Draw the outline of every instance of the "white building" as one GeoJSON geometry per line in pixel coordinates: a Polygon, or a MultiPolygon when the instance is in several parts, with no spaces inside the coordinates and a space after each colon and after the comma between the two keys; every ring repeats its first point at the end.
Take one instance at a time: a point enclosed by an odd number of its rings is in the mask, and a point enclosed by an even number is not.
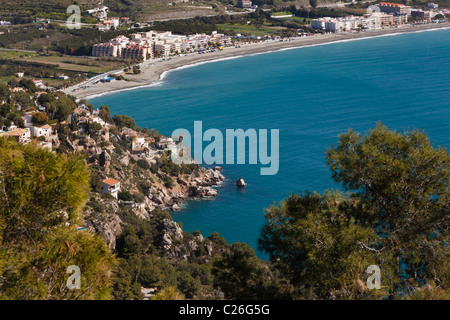
{"type": "Polygon", "coordinates": [[[149,144],[148,143],[145,139],[145,136],[138,135],[134,137],[132,141],[132,153],[135,154],[140,154],[145,152],[146,151],[144,150],[149,148],[149,144]]]}
{"type": "Polygon", "coordinates": [[[99,7],[92,9],[86,10],[87,13],[91,15],[101,12],[105,12],[105,13],[109,11],[109,8],[105,6],[101,7],[99,7]]]}
{"type": "Polygon", "coordinates": [[[316,29],[319,29],[331,32],[337,32],[335,33],[349,31],[360,28],[362,26],[362,22],[360,18],[356,18],[351,16],[344,18],[332,18],[328,17],[317,19],[312,19],[311,26],[316,29]]]}
{"type": "Polygon", "coordinates": [[[27,127],[31,127],[33,126],[32,121],[33,114],[36,112],[30,111],[30,112],[26,112],[22,118],[24,121],[24,126],[27,127]]]}
{"type": "Polygon", "coordinates": [[[113,39],[106,43],[102,43],[94,45],[92,51],[92,55],[96,57],[120,57],[122,53],[122,49],[126,47],[129,41],[130,40],[126,37],[124,36],[120,36],[113,39]]]}
{"type": "Polygon", "coordinates": [[[29,127],[32,136],[37,137],[50,137],[52,133],[52,129],[51,126],[47,125],[43,125],[45,126],[33,126],[29,127]]]}
{"type": "Polygon", "coordinates": [[[372,12],[372,14],[367,14],[362,17],[349,16],[344,18],[334,18],[326,17],[312,20],[310,25],[314,28],[330,32],[350,32],[354,30],[367,29],[372,30],[381,28],[382,26],[399,25],[407,23],[407,14],[400,14],[392,13],[388,14],[383,12],[372,12]]]}
{"type": "Polygon", "coordinates": [[[169,44],[167,44],[161,41],[159,41],[154,44],[155,55],[163,57],[167,57],[170,55],[171,51],[171,45],[169,44]]]}
{"type": "Polygon", "coordinates": [[[28,128],[23,128],[25,129],[15,127],[14,129],[7,131],[0,131],[0,137],[11,137],[15,138],[18,143],[28,143],[30,140],[30,129],[28,128]]]}
{"type": "Polygon", "coordinates": [[[117,199],[118,198],[118,194],[120,191],[120,182],[112,178],[109,178],[102,181],[102,187],[101,192],[104,193],[108,193],[110,194],[117,199]]]}
{"type": "Polygon", "coordinates": [[[153,31],[135,33],[131,37],[131,39],[121,36],[111,40],[107,43],[97,44],[93,46],[92,56],[101,57],[119,57],[126,60],[135,60],[139,59],[146,60],[155,57],[167,57],[172,54],[187,52],[193,52],[201,48],[207,48],[211,42],[217,45],[231,44],[230,37],[214,32],[210,35],[202,34],[196,34],[187,36],[181,35],[175,35],[168,31],[153,31]]]}

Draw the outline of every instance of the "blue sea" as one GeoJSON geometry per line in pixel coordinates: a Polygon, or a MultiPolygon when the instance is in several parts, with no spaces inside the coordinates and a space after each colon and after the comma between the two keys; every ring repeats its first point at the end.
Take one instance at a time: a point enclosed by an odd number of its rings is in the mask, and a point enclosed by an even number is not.
{"type": "Polygon", "coordinates": [[[180,212],[173,213],[174,220],[182,222],[184,231],[200,230],[205,236],[217,230],[229,243],[244,242],[253,247],[260,258],[267,259],[265,254],[258,251],[257,242],[264,220],[265,209],[294,193],[301,193],[308,190],[322,192],[327,189],[341,189],[340,185],[333,181],[325,157],[327,149],[338,142],[338,136],[351,128],[366,133],[380,121],[389,127],[400,131],[417,128],[426,132],[435,146],[450,148],[450,29],[395,35],[266,53],[203,64],[170,72],[155,86],[101,96],[90,100],[95,106],[108,105],[113,114],[126,114],[136,119],[137,126],[153,128],[165,135],[170,135],[176,128],[184,128],[193,133],[194,121],[202,121],[204,131],[213,127],[225,133],[225,129],[279,129],[279,171],[275,176],[260,175],[261,164],[222,165],[226,180],[214,200],[188,201],[180,212]],[[248,185],[244,189],[235,188],[235,180],[242,177],[248,185]]]}

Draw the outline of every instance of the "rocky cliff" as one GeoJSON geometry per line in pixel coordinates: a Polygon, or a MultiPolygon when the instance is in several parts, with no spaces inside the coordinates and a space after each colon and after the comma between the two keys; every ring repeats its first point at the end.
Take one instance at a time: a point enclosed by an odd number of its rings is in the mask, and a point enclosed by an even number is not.
{"type": "MultiPolygon", "coordinates": [[[[107,131],[100,135],[95,136],[83,135],[67,137],[67,144],[76,151],[87,154],[87,161],[92,173],[91,180],[92,189],[91,198],[86,208],[85,217],[85,225],[102,236],[113,250],[116,245],[116,240],[122,232],[124,224],[119,216],[120,211],[124,208],[134,213],[136,217],[148,221],[152,220],[152,212],[156,209],[175,211],[181,210],[182,202],[189,199],[213,197],[217,196],[217,189],[225,180],[220,167],[210,168],[203,168],[193,163],[189,165],[178,165],[171,162],[170,155],[165,150],[151,149],[138,155],[131,150],[129,143],[119,134],[107,131]],[[102,180],[112,178],[118,180],[121,185],[118,200],[107,194],[101,193],[102,180]]],[[[182,238],[182,231],[175,222],[167,220],[159,228],[161,235],[158,245],[160,249],[170,252],[171,256],[183,258],[183,254],[170,245],[182,238]]],[[[192,240],[191,249],[201,245],[201,240],[192,240]]]]}

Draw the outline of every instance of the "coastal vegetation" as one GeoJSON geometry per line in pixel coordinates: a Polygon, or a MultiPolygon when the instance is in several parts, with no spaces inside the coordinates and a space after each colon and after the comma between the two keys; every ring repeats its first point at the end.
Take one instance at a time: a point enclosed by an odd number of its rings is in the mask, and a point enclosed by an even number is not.
{"type": "MultiPolygon", "coordinates": [[[[427,136],[418,130],[400,133],[379,124],[365,136],[352,130],[341,135],[337,145],[328,149],[327,158],[334,180],[343,184],[344,191],[309,192],[294,195],[267,209],[258,247],[269,255],[270,261],[259,260],[253,248],[243,243],[228,244],[217,232],[205,237],[198,231],[186,233],[164,208],[175,203],[167,194],[198,194],[204,187],[192,183],[206,178],[211,173],[194,164],[177,165],[171,161],[169,152],[160,150],[153,162],[133,155],[131,146],[120,130],[130,127],[153,141],[149,147],[157,146],[163,137],[154,130],[138,128],[133,118],[123,115],[111,115],[108,106],[102,106],[97,114],[108,123],[108,129],[95,121],[82,134],[72,122],[94,107],[86,101],[75,102],[72,97],[50,92],[35,97],[33,83],[23,81],[14,85],[25,89],[23,100],[35,100],[46,106],[46,112],[35,113],[34,122],[52,123],[61,145],[53,153],[41,147],[39,139],[33,139],[27,144],[19,144],[14,139],[0,138],[0,298],[11,299],[143,299],[142,287],[156,291],[153,299],[185,298],[195,299],[449,299],[448,223],[449,213],[449,155],[446,149],[433,147],[427,136]],[[67,290],[67,267],[78,265],[83,273],[82,290],[67,290]],[[101,192],[104,177],[119,177],[122,186],[117,198],[101,192]],[[381,288],[372,290],[366,286],[367,268],[374,265],[381,269],[381,288]],[[76,111],[80,103],[86,107],[80,116],[76,111]],[[70,114],[73,121],[67,123],[70,114]]],[[[8,126],[23,115],[23,110],[8,87],[0,85],[1,121],[8,126]]]]}
{"type": "MultiPolygon", "coordinates": [[[[352,130],[341,135],[337,145],[328,149],[327,158],[333,179],[342,184],[343,191],[309,192],[296,194],[267,209],[258,247],[270,256],[270,262],[259,259],[252,248],[244,243],[229,244],[217,232],[204,237],[200,231],[189,233],[182,230],[182,225],[174,222],[168,210],[178,210],[181,199],[214,195],[211,186],[222,178],[215,170],[202,168],[195,163],[179,165],[171,161],[171,153],[159,145],[164,137],[154,129],[139,128],[134,119],[126,115],[111,115],[109,106],[101,106],[97,113],[101,121],[82,122],[95,108],[87,102],[50,90],[40,92],[30,77],[49,79],[63,71],[71,77],[83,72],[85,77],[115,67],[115,62],[68,56],[88,53],[97,36],[112,37],[117,33],[98,33],[88,29],[71,32],[56,26],[30,33],[40,37],[36,42],[25,30],[13,29],[13,34],[0,39],[6,46],[40,48],[40,54],[17,51],[0,52],[4,84],[0,84],[0,127],[25,127],[23,116],[29,111],[34,112],[31,121],[36,126],[49,125],[57,134],[50,143],[54,148],[53,153],[43,148],[44,137],[33,138],[27,145],[6,137],[0,137],[0,299],[143,299],[143,288],[155,288],[155,299],[450,299],[448,258],[450,197],[448,185],[450,158],[447,149],[434,147],[426,135],[418,130],[399,133],[379,124],[366,135],[352,130]],[[82,290],[67,290],[67,267],[78,265],[83,271],[82,290]],[[374,265],[381,269],[381,288],[372,290],[366,286],[367,268],[374,265]],[[110,177],[120,179],[121,189],[117,197],[102,192],[102,181],[110,177]],[[133,153],[132,137],[143,137],[149,142],[139,155],[133,153]],[[41,47],[48,34],[60,40],[48,48],[41,47]],[[16,72],[25,72],[25,78],[11,77],[16,72]],[[59,51],[61,55],[47,54],[47,49],[59,51]]],[[[153,28],[181,33],[220,31],[231,34],[261,35],[294,33],[313,17],[342,13],[324,8],[309,9],[278,6],[277,10],[293,12],[293,19],[273,19],[261,10],[248,15],[222,16],[156,23],[153,28]]],[[[134,74],[141,71],[132,67],[134,74]]]]}
{"type": "Polygon", "coordinates": [[[346,193],[328,191],[323,194],[311,193],[293,195],[278,205],[269,208],[265,216],[266,220],[259,243],[260,248],[270,254],[270,258],[280,272],[288,278],[300,294],[312,293],[319,299],[352,299],[385,298],[396,299],[419,295],[423,297],[437,295],[449,298],[449,274],[450,260],[448,256],[450,200],[450,155],[445,148],[434,148],[426,135],[418,130],[402,133],[389,130],[380,123],[366,137],[352,130],[341,135],[337,146],[332,146],[326,154],[334,180],[343,184],[346,193]],[[371,265],[376,265],[382,270],[381,290],[369,290],[361,280],[367,277],[366,270],[371,265]]]}
{"type": "Polygon", "coordinates": [[[98,299],[110,297],[110,286],[109,275],[115,262],[115,258],[102,239],[97,234],[77,232],[76,225],[83,219],[82,211],[89,193],[89,173],[82,160],[82,155],[66,156],[52,153],[33,144],[24,145],[2,138],[0,142],[0,175],[2,192],[0,198],[0,298],[5,299],[98,299]],[[83,267],[85,278],[79,291],[71,291],[65,286],[66,270],[70,265],[78,265],[83,267]]]}

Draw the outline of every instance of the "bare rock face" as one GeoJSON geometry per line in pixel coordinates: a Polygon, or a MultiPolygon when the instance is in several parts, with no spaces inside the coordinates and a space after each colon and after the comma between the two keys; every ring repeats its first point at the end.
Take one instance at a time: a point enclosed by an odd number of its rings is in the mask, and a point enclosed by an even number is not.
{"type": "Polygon", "coordinates": [[[122,165],[127,166],[129,165],[129,159],[128,155],[123,156],[120,160],[119,160],[122,165]]]}
{"type": "Polygon", "coordinates": [[[213,197],[217,196],[217,190],[213,188],[206,188],[206,196],[209,197],[213,197]]]}
{"type": "Polygon", "coordinates": [[[162,187],[161,192],[163,196],[163,198],[168,198],[169,196],[168,192],[164,187],[163,189],[162,187]]]}
{"type": "Polygon", "coordinates": [[[148,207],[144,204],[146,203],[143,203],[132,209],[136,216],[144,220],[150,221],[150,214],[148,210],[148,207]]]}
{"type": "Polygon", "coordinates": [[[206,251],[209,256],[212,256],[213,252],[213,248],[211,242],[207,242],[209,243],[205,244],[205,246],[204,246],[206,251]]]}
{"type": "Polygon", "coordinates": [[[94,219],[87,221],[87,224],[90,229],[94,229],[105,241],[110,249],[115,249],[116,245],[116,239],[122,234],[122,230],[121,226],[122,222],[120,218],[115,214],[113,214],[104,219],[94,219]]]}
{"type": "Polygon", "coordinates": [[[152,201],[157,204],[160,205],[162,205],[164,203],[162,197],[160,195],[156,194],[154,194],[152,198],[152,201]]]}
{"type": "Polygon", "coordinates": [[[109,213],[113,214],[117,214],[119,210],[119,205],[117,201],[115,200],[109,200],[104,202],[107,208],[109,213]]]}
{"type": "Polygon", "coordinates": [[[221,300],[225,299],[225,294],[221,291],[217,289],[216,291],[215,289],[214,295],[216,299],[221,300]]]}
{"type": "Polygon", "coordinates": [[[238,180],[237,178],[236,185],[238,187],[245,187],[246,185],[245,181],[243,180],[245,179],[240,178],[238,180]]]}
{"type": "Polygon", "coordinates": [[[195,240],[200,243],[203,243],[204,242],[204,238],[202,234],[197,234],[199,235],[195,236],[195,240]]]}
{"type": "Polygon", "coordinates": [[[111,157],[108,152],[104,151],[100,154],[99,159],[99,164],[103,167],[108,167],[111,161],[111,157]]]}
{"type": "Polygon", "coordinates": [[[209,187],[199,186],[191,186],[188,191],[188,195],[191,197],[210,197],[217,196],[217,190],[213,188],[209,187]]]}
{"type": "Polygon", "coordinates": [[[214,186],[222,183],[225,179],[225,177],[221,174],[220,170],[214,170],[210,168],[206,169],[205,170],[204,175],[202,179],[200,181],[196,181],[198,185],[207,186],[214,186]]]}
{"type": "Polygon", "coordinates": [[[190,251],[194,251],[197,250],[198,246],[197,242],[195,240],[191,240],[188,242],[188,246],[190,251]]]}
{"type": "Polygon", "coordinates": [[[183,232],[179,225],[175,222],[168,219],[164,219],[157,228],[162,232],[162,236],[158,244],[159,247],[167,252],[170,252],[171,254],[175,254],[180,251],[174,244],[183,240],[183,232]]]}

